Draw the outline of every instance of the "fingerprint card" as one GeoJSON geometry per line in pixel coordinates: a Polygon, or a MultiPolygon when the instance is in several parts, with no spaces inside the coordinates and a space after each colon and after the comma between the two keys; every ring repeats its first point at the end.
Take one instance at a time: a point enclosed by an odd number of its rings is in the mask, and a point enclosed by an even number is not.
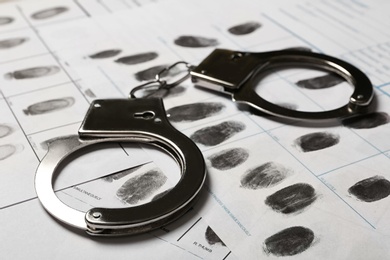
{"type": "Polygon", "coordinates": [[[17,116],[22,127],[27,135],[54,128],[76,123],[82,121],[89,106],[86,101],[77,89],[72,87],[72,84],[65,84],[54,87],[32,92],[25,94],[12,97],[8,99],[12,109],[17,116]]]}
{"type": "Polygon", "coordinates": [[[6,97],[12,96],[17,94],[26,93],[45,88],[50,87],[69,82],[70,80],[68,76],[64,72],[60,64],[49,54],[10,62],[0,65],[0,82],[2,85],[2,91],[6,97]]]}
{"type": "Polygon", "coordinates": [[[50,1],[49,5],[47,1],[37,1],[33,3],[26,2],[21,5],[21,10],[26,16],[30,23],[34,26],[39,26],[45,24],[55,23],[62,22],[69,20],[86,17],[85,13],[79,8],[75,2],[71,1],[60,1],[50,1]]]}
{"type": "Polygon", "coordinates": [[[0,167],[0,208],[31,198],[35,196],[35,191],[33,185],[36,167],[38,166],[39,161],[31,148],[18,123],[13,116],[12,112],[9,107],[5,99],[0,100],[0,167]]]}

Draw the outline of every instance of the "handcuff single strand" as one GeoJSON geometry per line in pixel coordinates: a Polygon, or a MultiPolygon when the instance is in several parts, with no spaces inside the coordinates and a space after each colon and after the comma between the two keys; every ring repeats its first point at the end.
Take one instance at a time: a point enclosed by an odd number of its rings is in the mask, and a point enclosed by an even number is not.
{"type": "Polygon", "coordinates": [[[77,134],[57,139],[49,144],[48,152],[39,165],[35,176],[35,186],[38,197],[45,209],[56,218],[65,223],[86,231],[89,235],[104,236],[116,236],[143,233],[167,225],[187,212],[199,196],[206,178],[206,167],[202,154],[194,142],[173,127],[169,122],[161,99],[153,98],[136,98],[136,91],[151,89],[155,91],[162,89],[170,89],[178,85],[191,76],[192,80],[196,85],[230,94],[234,101],[247,104],[263,112],[279,117],[310,121],[336,119],[352,116],[369,111],[374,96],[372,84],[365,74],[352,65],[334,57],[305,51],[287,50],[259,53],[250,53],[216,49],[196,67],[182,61],[175,63],[159,72],[154,80],[133,88],[129,94],[130,99],[107,99],[93,101],[77,134]],[[177,185],[161,198],[146,204],[128,208],[93,208],[86,212],[81,212],[66,205],[57,198],[53,189],[53,176],[72,154],[88,146],[103,142],[136,142],[149,144],[164,150],[174,158],[180,167],[182,176],[177,185]],[[313,67],[337,73],[354,86],[355,90],[345,106],[330,111],[314,112],[295,111],[275,105],[261,98],[253,89],[257,76],[272,69],[285,66],[313,67]],[[185,65],[186,69],[185,75],[171,83],[162,79],[162,75],[180,65],[185,65]]]}

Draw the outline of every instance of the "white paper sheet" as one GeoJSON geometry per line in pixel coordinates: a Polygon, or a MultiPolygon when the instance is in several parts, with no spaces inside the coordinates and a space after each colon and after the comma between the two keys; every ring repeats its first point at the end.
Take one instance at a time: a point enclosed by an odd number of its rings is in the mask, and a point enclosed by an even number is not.
{"type": "MultiPolygon", "coordinates": [[[[365,3],[347,0],[329,1],[243,1],[237,2],[215,1],[143,1],[47,1],[1,4],[0,17],[13,17],[13,21],[0,27],[0,39],[28,37],[23,43],[5,51],[0,49],[0,74],[9,76],[1,79],[1,123],[6,136],[0,138],[0,145],[6,145],[1,155],[8,153],[0,162],[1,172],[5,171],[2,191],[6,208],[0,211],[0,219],[7,224],[5,231],[7,238],[2,251],[11,248],[10,257],[23,259],[28,255],[65,259],[71,256],[122,257],[132,251],[135,258],[158,259],[164,258],[249,259],[278,258],[284,253],[288,259],[374,259],[389,256],[388,243],[390,234],[388,222],[390,212],[386,184],[390,179],[387,171],[389,162],[389,100],[390,86],[388,50],[390,38],[386,28],[390,17],[378,7],[380,1],[365,3]],[[377,120],[360,123],[360,127],[320,124],[313,127],[288,120],[276,120],[268,116],[260,116],[235,105],[228,97],[196,88],[188,81],[164,97],[164,103],[173,125],[194,140],[202,151],[207,162],[208,180],[202,197],[195,209],[177,222],[144,236],[111,240],[92,240],[55,223],[41,208],[36,199],[26,202],[21,201],[33,198],[33,173],[45,151],[42,145],[48,139],[75,132],[90,102],[97,98],[126,97],[131,88],[139,84],[147,69],[181,60],[196,64],[216,47],[257,52],[291,47],[302,47],[342,58],[354,64],[367,73],[375,86],[377,102],[377,120]],[[39,101],[69,98],[74,102],[64,114],[35,121],[28,106],[39,101]],[[384,189],[371,203],[358,198],[349,189],[365,180],[384,185],[384,189]],[[282,191],[287,191],[287,198],[303,195],[291,193],[294,186],[307,193],[302,208],[296,210],[293,200],[289,214],[275,208],[275,202],[282,191]],[[32,66],[55,66],[50,75],[27,80],[15,79],[15,71],[32,66]],[[278,250],[270,241],[277,235],[282,243],[298,232],[304,239],[278,250]],[[118,59],[129,57],[145,53],[154,57],[137,64],[125,64],[118,59]],[[63,7],[52,18],[34,19],[42,9],[63,7]],[[23,222],[17,217],[26,212],[35,222],[23,222]],[[321,143],[304,142],[310,136],[321,143]],[[49,229],[55,237],[47,242],[49,229]],[[19,241],[20,236],[37,238],[19,241]],[[17,251],[20,245],[31,250],[17,251]],[[179,114],[187,104],[187,114],[179,114]],[[194,119],[197,109],[204,112],[194,119]],[[199,41],[204,47],[191,47],[199,41]],[[26,172],[30,177],[19,181],[26,172]]],[[[265,78],[255,90],[271,101],[300,110],[319,111],[343,105],[352,88],[323,73],[303,70],[286,70],[265,78]],[[309,84],[298,81],[324,77],[321,84],[336,80],[335,86],[311,90],[309,84]]],[[[129,179],[154,169],[168,177],[168,181],[137,203],[146,203],[159,193],[173,186],[178,176],[170,170],[173,166],[149,150],[135,149],[133,154],[147,159],[138,161],[131,166],[154,160],[114,181],[94,180],[100,176],[131,167],[125,163],[114,169],[102,169],[102,173],[62,186],[67,187],[79,182],[88,182],[58,192],[58,196],[66,203],[82,210],[98,205],[132,206],[123,202],[117,192],[129,179]]],[[[110,152],[111,158],[121,157],[110,152]]],[[[123,158],[128,155],[119,149],[123,158]]],[[[87,161],[80,164],[89,167],[87,161]]]]}

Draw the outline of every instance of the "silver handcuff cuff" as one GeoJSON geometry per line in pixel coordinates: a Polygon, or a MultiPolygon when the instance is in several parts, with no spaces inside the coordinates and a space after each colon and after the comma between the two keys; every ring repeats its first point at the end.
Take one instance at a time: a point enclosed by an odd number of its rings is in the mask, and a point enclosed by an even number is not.
{"type": "Polygon", "coordinates": [[[306,121],[348,117],[367,112],[373,100],[373,87],[366,75],[354,66],[339,59],[327,55],[295,50],[286,50],[258,53],[239,52],[220,49],[216,49],[195,68],[184,61],[176,63],[157,74],[156,79],[136,87],[130,93],[130,99],[118,99],[96,100],[92,103],[77,134],[57,139],[49,144],[48,152],[41,162],[36,172],[35,185],[37,196],[46,210],[57,219],[74,227],[85,230],[89,235],[104,236],[113,236],[143,233],[167,225],[187,212],[192,207],[199,195],[206,178],[206,166],[201,152],[191,140],[172,126],[169,122],[161,99],[153,98],[136,98],[136,91],[152,88],[157,90],[173,88],[191,76],[192,80],[196,85],[231,94],[233,101],[247,104],[258,110],[275,116],[306,121]],[[181,178],[175,187],[162,197],[149,203],[129,208],[93,208],[86,212],[81,212],[66,205],[57,198],[53,189],[53,177],[58,170],[75,152],[91,145],[105,142],[136,142],[149,144],[164,150],[175,159],[181,170],[181,178]],[[352,85],[355,89],[347,104],[337,109],[321,112],[303,112],[281,107],[262,99],[253,89],[258,75],[272,69],[286,66],[305,66],[337,73],[352,85]],[[168,84],[161,76],[179,64],[185,64],[187,72],[185,76],[174,82],[168,84]]]}

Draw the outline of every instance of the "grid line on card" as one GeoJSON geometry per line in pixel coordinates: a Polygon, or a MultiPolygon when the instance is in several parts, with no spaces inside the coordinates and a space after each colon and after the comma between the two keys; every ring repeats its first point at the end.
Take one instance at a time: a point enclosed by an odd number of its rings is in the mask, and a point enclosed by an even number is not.
{"type": "Polygon", "coordinates": [[[79,1],[80,0],[73,0],[76,5],[82,10],[87,17],[91,17],[91,15],[89,13],[82,5],[79,1]]]}
{"type": "MultiPolygon", "coordinates": [[[[58,84],[52,85],[45,87],[44,87],[37,89],[31,90],[24,92],[12,95],[7,96],[7,98],[11,98],[24,95],[27,94],[28,94],[41,91],[47,89],[49,89],[59,87],[63,85],[68,85],[66,84],[74,83],[69,81],[67,82],[63,82],[58,84]]],[[[80,80],[77,80],[73,82],[79,81],[80,80]]]]}
{"type": "Polygon", "coordinates": [[[178,241],[182,239],[196,224],[203,218],[201,216],[197,221],[188,228],[177,240],[178,241]]]}

